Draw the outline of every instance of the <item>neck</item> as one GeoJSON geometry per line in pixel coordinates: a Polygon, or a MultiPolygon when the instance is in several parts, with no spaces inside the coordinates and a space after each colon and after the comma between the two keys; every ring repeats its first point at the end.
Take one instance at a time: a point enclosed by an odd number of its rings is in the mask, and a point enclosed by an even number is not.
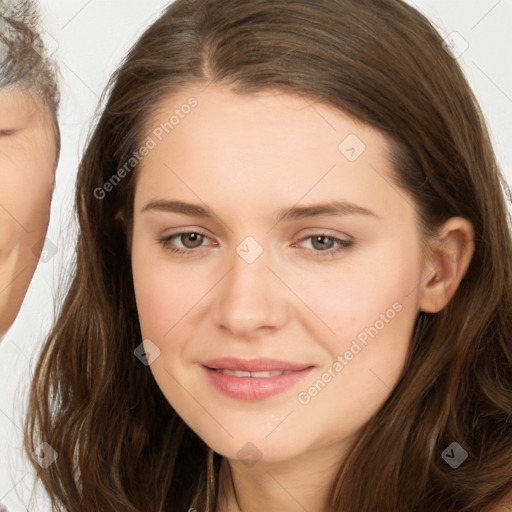
{"type": "Polygon", "coordinates": [[[303,512],[309,510],[329,512],[329,491],[340,467],[342,459],[340,455],[342,448],[337,445],[312,453],[304,454],[285,461],[273,462],[259,461],[251,468],[242,461],[223,458],[219,475],[219,496],[217,512],[259,512],[263,510],[278,510],[282,512],[303,512]]]}

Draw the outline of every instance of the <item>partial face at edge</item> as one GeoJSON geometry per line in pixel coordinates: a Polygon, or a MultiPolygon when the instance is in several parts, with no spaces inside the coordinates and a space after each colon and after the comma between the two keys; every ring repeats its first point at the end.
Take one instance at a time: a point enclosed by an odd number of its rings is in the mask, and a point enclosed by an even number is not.
{"type": "Polygon", "coordinates": [[[48,224],[51,196],[53,188],[57,155],[57,147],[51,115],[31,94],[25,91],[6,88],[0,90],[0,290],[0,334],[5,333],[16,317],[37,265],[42,245],[41,241],[45,236],[48,224]]]}
{"type": "Polygon", "coordinates": [[[263,461],[286,461],[317,452],[338,453],[351,439],[383,404],[401,375],[418,309],[418,287],[422,274],[422,255],[413,201],[391,184],[386,142],[381,134],[331,107],[285,94],[236,95],[212,84],[204,90],[194,86],[169,98],[152,121],[144,144],[150,148],[138,171],[134,208],[132,264],[136,298],[142,333],[150,352],[157,356],[150,366],[156,381],[174,409],[211,448],[235,461],[245,449],[256,447],[263,461]],[[248,360],[268,358],[310,368],[294,378],[291,387],[271,395],[262,397],[244,396],[242,381],[222,380],[232,393],[220,391],[205,363],[222,356],[248,360]],[[277,221],[278,211],[341,201],[349,202],[370,214],[353,211],[316,215],[319,211],[299,212],[277,221]],[[214,214],[208,218],[193,211],[178,212],[173,201],[209,208],[214,214]],[[193,97],[194,107],[184,109],[193,97]]]}

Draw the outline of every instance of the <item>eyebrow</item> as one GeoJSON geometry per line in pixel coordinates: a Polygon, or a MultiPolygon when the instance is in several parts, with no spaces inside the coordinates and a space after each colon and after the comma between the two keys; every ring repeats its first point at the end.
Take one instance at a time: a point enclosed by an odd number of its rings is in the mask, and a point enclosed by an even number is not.
{"type": "MultiPolygon", "coordinates": [[[[363,207],[347,201],[333,201],[325,203],[315,204],[304,206],[293,206],[282,210],[277,213],[276,222],[286,221],[317,216],[329,216],[358,214],[377,218],[381,218],[376,213],[363,207]]],[[[149,202],[140,212],[153,211],[157,211],[171,213],[176,213],[210,219],[217,217],[212,210],[207,207],[195,204],[180,201],[155,199],[149,202]]]]}

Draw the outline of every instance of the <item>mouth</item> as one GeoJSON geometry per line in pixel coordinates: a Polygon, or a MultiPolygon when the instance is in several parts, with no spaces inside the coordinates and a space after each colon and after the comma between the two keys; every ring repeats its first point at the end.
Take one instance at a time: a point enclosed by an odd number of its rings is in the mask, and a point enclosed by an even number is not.
{"type": "MultiPolygon", "coordinates": [[[[299,371],[303,370],[312,366],[311,364],[306,364],[296,363],[268,358],[260,358],[248,360],[231,357],[221,357],[201,363],[206,367],[213,370],[237,372],[243,372],[252,374],[272,372],[279,372],[279,373],[299,371]]],[[[259,375],[266,378],[267,375],[259,375]]],[[[249,376],[247,375],[239,375],[242,376],[249,376]]]]}
{"type": "Polygon", "coordinates": [[[266,371],[252,372],[240,370],[219,369],[215,368],[208,368],[226,375],[230,375],[236,377],[266,378],[293,373],[293,370],[288,370],[278,371],[280,370],[272,371],[266,371]]]}
{"type": "Polygon", "coordinates": [[[201,363],[207,375],[208,380],[215,388],[223,394],[239,400],[250,401],[262,400],[292,388],[302,381],[313,370],[314,366],[309,364],[294,363],[265,358],[249,360],[245,360],[234,358],[221,358],[201,363]]]}

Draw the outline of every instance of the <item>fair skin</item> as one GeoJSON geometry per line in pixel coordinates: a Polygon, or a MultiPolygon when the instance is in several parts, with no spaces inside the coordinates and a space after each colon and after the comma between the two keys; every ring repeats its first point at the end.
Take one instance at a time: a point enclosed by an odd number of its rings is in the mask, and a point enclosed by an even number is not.
{"type": "Polygon", "coordinates": [[[37,95],[18,89],[6,88],[0,90],[0,181],[2,185],[0,189],[0,336],[6,333],[16,317],[37,265],[42,245],[41,241],[45,236],[48,224],[51,196],[53,188],[57,155],[57,144],[53,128],[52,117],[37,95]]]}
{"type": "Polygon", "coordinates": [[[467,270],[473,251],[473,229],[467,220],[453,217],[443,226],[428,258],[423,253],[412,199],[391,185],[386,139],[379,132],[326,105],[276,91],[237,96],[224,87],[192,85],[167,99],[150,122],[148,134],[193,95],[199,104],[146,156],[137,172],[132,245],[132,268],[142,335],[156,345],[161,352],[151,365],[152,374],[172,406],[190,427],[224,459],[219,510],[233,512],[327,510],[327,490],[341,462],[359,432],[387,399],[403,368],[417,312],[437,312],[447,304],[467,270]],[[228,355],[247,360],[263,356],[313,367],[306,377],[288,390],[256,402],[227,396],[212,385],[201,362],[228,355]],[[276,222],[277,211],[344,200],[372,212],[290,217],[276,222]],[[400,306],[356,354],[333,376],[333,363],[351,347],[356,337],[394,306],[400,306]],[[214,215],[210,218],[176,212],[161,205],[166,201],[182,201],[211,209],[214,215]],[[367,148],[352,162],[337,147],[350,134],[354,133],[367,148]],[[250,235],[264,252],[250,264],[237,251],[237,246],[250,235]],[[331,378],[325,387],[304,404],[297,399],[331,368],[331,378]],[[239,450],[256,458],[255,465],[243,460],[239,450]],[[203,233],[204,237],[173,236],[184,232],[203,233]],[[334,238],[354,243],[336,252],[341,245],[334,238]],[[172,248],[184,250],[186,254],[171,253],[172,248]]]}

